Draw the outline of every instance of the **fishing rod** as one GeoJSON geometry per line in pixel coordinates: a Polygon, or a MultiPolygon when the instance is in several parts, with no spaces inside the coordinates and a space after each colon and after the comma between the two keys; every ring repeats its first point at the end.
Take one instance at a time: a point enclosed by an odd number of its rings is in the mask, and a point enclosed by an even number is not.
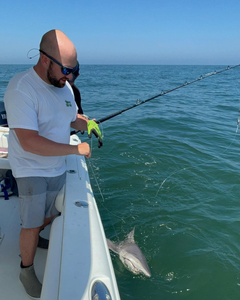
{"type": "Polygon", "coordinates": [[[202,74],[199,78],[189,82],[185,82],[185,83],[174,88],[166,91],[162,92],[159,94],[148,99],[141,101],[138,99],[136,103],[133,105],[122,110],[118,111],[100,119],[96,120],[95,122],[98,124],[102,123],[119,115],[125,112],[138,106],[146,103],[152,100],[167,94],[181,88],[199,81],[209,77],[232,69],[240,66],[240,64],[230,67],[229,65],[227,68],[226,68],[219,71],[215,71],[202,76],[202,74]]]}

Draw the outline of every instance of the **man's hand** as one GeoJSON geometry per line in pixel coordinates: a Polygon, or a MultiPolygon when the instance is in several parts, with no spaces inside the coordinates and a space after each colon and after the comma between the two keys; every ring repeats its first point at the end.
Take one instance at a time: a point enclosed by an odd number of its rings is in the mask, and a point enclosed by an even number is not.
{"type": "Polygon", "coordinates": [[[78,144],[78,155],[82,155],[86,157],[86,158],[90,158],[91,156],[91,151],[89,145],[86,143],[80,143],[82,144],[78,144]]]}
{"type": "Polygon", "coordinates": [[[87,124],[88,130],[88,135],[90,139],[92,136],[92,132],[95,135],[98,140],[98,148],[99,148],[103,145],[102,140],[102,135],[98,125],[97,124],[94,120],[90,120],[90,122],[89,120],[87,124]]]}

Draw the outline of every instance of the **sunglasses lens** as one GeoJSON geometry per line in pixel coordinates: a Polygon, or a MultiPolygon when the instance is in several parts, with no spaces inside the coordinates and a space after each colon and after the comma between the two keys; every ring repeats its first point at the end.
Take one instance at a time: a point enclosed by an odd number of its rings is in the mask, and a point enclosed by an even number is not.
{"type": "Polygon", "coordinates": [[[77,64],[77,66],[72,69],[73,68],[70,68],[62,67],[62,74],[67,75],[71,74],[72,73],[76,76],[78,75],[79,71],[79,64],[77,64]]]}
{"type": "Polygon", "coordinates": [[[72,71],[72,69],[67,69],[69,68],[62,67],[62,73],[65,75],[69,75],[72,71]]]}

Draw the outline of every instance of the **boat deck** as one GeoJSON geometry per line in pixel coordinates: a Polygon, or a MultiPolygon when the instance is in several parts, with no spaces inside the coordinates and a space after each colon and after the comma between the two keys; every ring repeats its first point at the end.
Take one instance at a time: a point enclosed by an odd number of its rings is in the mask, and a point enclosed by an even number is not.
{"type": "MultiPolygon", "coordinates": [[[[0,224],[1,228],[0,243],[0,282],[1,300],[24,300],[29,299],[19,279],[21,256],[20,258],[19,240],[19,236],[21,228],[19,215],[18,204],[18,198],[15,196],[11,196],[8,200],[4,200],[4,196],[0,198],[0,224]]],[[[40,281],[43,282],[44,271],[48,251],[43,249],[38,248],[35,259],[35,265],[36,273],[40,281]]],[[[48,238],[50,225],[49,228],[44,230],[44,237],[48,238]]]]}

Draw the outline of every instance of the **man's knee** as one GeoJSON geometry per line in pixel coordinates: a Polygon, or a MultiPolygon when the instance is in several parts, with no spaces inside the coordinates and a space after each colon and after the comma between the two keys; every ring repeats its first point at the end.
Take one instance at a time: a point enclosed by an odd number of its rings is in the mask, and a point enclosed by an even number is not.
{"type": "Polygon", "coordinates": [[[22,228],[22,230],[21,231],[27,234],[39,234],[40,230],[41,227],[37,227],[33,228],[22,228]]]}

